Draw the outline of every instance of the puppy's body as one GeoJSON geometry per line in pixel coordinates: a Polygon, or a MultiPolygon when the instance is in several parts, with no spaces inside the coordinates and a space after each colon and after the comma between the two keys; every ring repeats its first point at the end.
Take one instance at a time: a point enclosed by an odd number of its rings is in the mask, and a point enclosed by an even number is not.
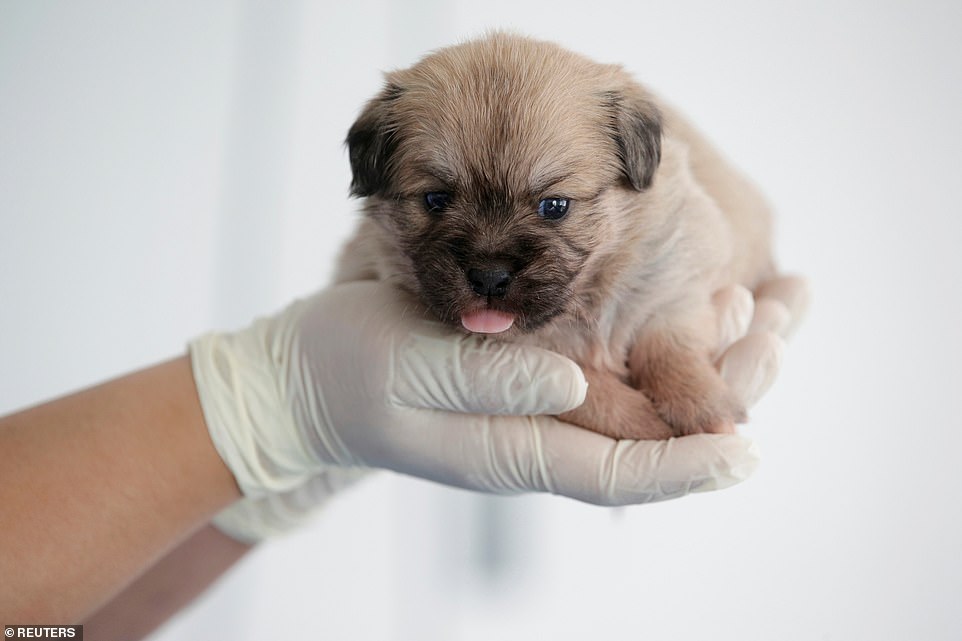
{"type": "Polygon", "coordinates": [[[553,45],[504,34],[436,52],[411,68],[389,75],[386,89],[368,105],[348,135],[356,195],[365,196],[365,218],[343,254],[338,281],[374,278],[392,281],[416,296],[442,321],[475,329],[491,319],[512,325],[497,338],[536,345],[568,355],[582,365],[590,384],[586,404],[562,418],[618,438],[650,438],[727,429],[744,414],[713,368],[709,357],[715,336],[711,292],[736,282],[751,287],[773,274],[769,237],[770,218],[764,200],[674,110],[657,102],[619,67],[598,64],[553,45]],[[567,213],[554,216],[563,201],[567,213]]]}

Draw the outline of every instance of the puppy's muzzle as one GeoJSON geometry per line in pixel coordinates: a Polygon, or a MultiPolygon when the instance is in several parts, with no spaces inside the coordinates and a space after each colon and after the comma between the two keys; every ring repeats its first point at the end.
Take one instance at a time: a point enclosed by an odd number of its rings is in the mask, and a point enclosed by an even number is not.
{"type": "Polygon", "coordinates": [[[466,273],[468,281],[473,291],[480,296],[502,298],[506,295],[509,286],[514,275],[502,266],[486,266],[482,268],[469,268],[466,273]]]}

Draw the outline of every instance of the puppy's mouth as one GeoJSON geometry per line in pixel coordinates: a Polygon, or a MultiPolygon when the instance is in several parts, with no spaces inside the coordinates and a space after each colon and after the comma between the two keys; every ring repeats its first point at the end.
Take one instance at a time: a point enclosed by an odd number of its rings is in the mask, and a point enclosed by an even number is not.
{"type": "Polygon", "coordinates": [[[558,277],[550,279],[537,279],[522,269],[510,270],[509,274],[501,273],[508,270],[489,269],[479,274],[463,267],[449,258],[449,252],[443,252],[440,259],[430,255],[422,259],[419,255],[414,261],[417,285],[412,292],[443,322],[467,332],[480,335],[515,336],[531,333],[564,312],[570,300],[570,291],[556,282],[571,282],[571,275],[566,272],[558,272],[558,277]]]}
{"type": "Polygon", "coordinates": [[[431,296],[425,297],[422,292],[421,299],[442,321],[461,328],[470,333],[482,335],[520,335],[529,333],[546,324],[563,312],[563,306],[556,301],[551,304],[532,304],[530,300],[523,302],[515,300],[506,301],[495,298],[474,296],[467,299],[460,297],[456,302],[449,299],[434,300],[431,296]]]}
{"type": "Polygon", "coordinates": [[[498,334],[507,331],[513,326],[516,316],[515,314],[487,307],[461,312],[461,324],[468,331],[481,334],[498,334]]]}

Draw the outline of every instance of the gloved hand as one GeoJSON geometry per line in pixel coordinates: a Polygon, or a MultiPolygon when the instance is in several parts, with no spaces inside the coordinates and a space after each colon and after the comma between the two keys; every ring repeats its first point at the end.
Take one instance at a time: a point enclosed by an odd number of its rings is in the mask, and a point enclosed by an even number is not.
{"type": "MultiPolygon", "coordinates": [[[[656,442],[616,441],[536,413],[555,414],[579,405],[585,395],[584,377],[571,361],[547,351],[454,334],[430,320],[404,295],[381,283],[363,282],[335,286],[239,333],[207,335],[190,345],[195,378],[212,440],[248,498],[217,518],[224,529],[250,541],[295,523],[306,504],[314,503],[367,466],[389,469],[460,487],[499,493],[548,491],[599,504],[642,503],[730,485],[746,478],[758,462],[752,441],[737,435],[701,435],[656,442]]],[[[792,301],[783,301],[767,326],[727,347],[719,358],[719,367],[738,394],[750,402],[761,395],[775,377],[781,351],[780,340],[767,330],[792,319],[792,301]]],[[[719,294],[721,332],[727,345],[744,333],[752,317],[752,298],[742,289],[719,294]]]]}

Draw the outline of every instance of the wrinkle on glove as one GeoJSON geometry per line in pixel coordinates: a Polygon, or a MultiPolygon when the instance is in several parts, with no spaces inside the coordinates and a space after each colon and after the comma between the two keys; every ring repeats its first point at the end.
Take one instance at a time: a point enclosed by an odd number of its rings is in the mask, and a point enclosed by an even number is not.
{"type": "MultiPolygon", "coordinates": [[[[216,449],[233,474],[242,493],[254,497],[291,490],[322,469],[301,448],[287,446],[290,436],[297,434],[295,420],[290,410],[290,376],[270,365],[291,352],[297,340],[293,325],[260,319],[245,331],[234,333],[212,333],[196,339],[189,346],[193,374],[206,424],[216,449]]],[[[284,312],[289,319],[302,313],[304,303],[295,303],[284,312]]]]}
{"type": "Polygon", "coordinates": [[[467,413],[486,413],[496,415],[559,414],[584,403],[588,385],[581,370],[574,362],[555,353],[536,347],[511,345],[476,335],[465,335],[454,337],[447,333],[419,333],[405,337],[397,343],[391,393],[392,402],[399,406],[423,409],[436,409],[467,413]],[[452,340],[457,343],[456,349],[451,349],[452,340]]]}
{"type": "Polygon", "coordinates": [[[595,504],[611,506],[648,503],[675,498],[696,491],[722,489],[743,481],[756,469],[760,459],[756,444],[745,436],[719,434],[703,434],[658,441],[618,441],[562,423],[542,434],[546,490],[595,504]],[[574,455],[574,449],[595,458],[595,462],[584,469],[595,471],[590,477],[563,463],[574,455]]]}
{"type": "Polygon", "coordinates": [[[293,531],[307,524],[333,495],[347,488],[368,475],[370,471],[360,468],[344,468],[320,473],[289,491],[266,495],[258,498],[243,497],[217,514],[211,521],[221,532],[240,542],[252,544],[293,531]]]}

